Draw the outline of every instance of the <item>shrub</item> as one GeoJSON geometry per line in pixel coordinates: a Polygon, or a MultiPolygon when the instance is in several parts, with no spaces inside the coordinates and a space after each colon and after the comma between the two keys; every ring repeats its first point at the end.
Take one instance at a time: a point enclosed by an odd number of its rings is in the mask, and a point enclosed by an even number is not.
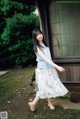
{"type": "Polygon", "coordinates": [[[1,34],[0,40],[0,44],[1,48],[0,46],[1,51],[0,56],[0,66],[1,66],[5,65],[3,66],[16,65],[28,65],[33,64],[33,61],[35,61],[35,55],[33,51],[33,47],[32,34],[32,30],[37,27],[38,29],[39,25],[39,19],[34,13],[33,15],[32,9],[33,11],[35,7],[24,5],[22,3],[14,2],[13,2],[6,5],[1,8],[3,14],[5,18],[3,21],[5,21],[4,27],[1,34]],[[10,15],[11,10],[12,12],[10,15]]]}

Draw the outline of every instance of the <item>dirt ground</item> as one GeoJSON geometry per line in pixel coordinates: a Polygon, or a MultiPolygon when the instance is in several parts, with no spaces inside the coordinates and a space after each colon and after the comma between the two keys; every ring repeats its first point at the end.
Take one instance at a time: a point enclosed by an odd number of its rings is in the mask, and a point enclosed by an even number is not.
{"type": "MultiPolygon", "coordinates": [[[[16,85],[12,85],[11,83],[12,86],[10,91],[9,89],[6,96],[4,93],[4,99],[0,99],[0,111],[7,111],[8,113],[8,119],[32,119],[30,118],[35,119],[80,119],[80,109],[69,109],[65,108],[64,110],[63,106],[58,105],[58,102],[57,102],[59,99],[55,99],[55,105],[56,109],[53,111],[50,110],[47,105],[47,101],[45,100],[40,100],[36,108],[36,111],[35,112],[31,112],[27,103],[33,99],[35,95],[35,91],[33,86],[30,86],[31,80],[32,74],[33,76],[34,68],[25,68],[17,67],[19,68],[14,68],[12,69],[6,74],[0,77],[0,80],[4,80],[5,81],[11,79],[9,80],[13,80],[15,79],[19,82],[14,84],[16,85]]],[[[64,100],[68,101],[69,99],[70,98],[63,99],[65,98],[59,100],[63,101],[61,102],[65,102],[64,100]]],[[[7,85],[6,83],[5,87],[7,85]]]]}

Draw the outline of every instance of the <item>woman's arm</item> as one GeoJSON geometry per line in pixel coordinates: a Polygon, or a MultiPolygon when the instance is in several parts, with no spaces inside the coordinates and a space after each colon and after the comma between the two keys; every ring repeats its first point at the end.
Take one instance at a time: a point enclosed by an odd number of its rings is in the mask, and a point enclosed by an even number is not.
{"type": "Polygon", "coordinates": [[[53,66],[61,72],[65,71],[65,69],[60,66],[59,66],[52,61],[47,58],[37,46],[37,54],[46,62],[52,65],[53,66]]]}

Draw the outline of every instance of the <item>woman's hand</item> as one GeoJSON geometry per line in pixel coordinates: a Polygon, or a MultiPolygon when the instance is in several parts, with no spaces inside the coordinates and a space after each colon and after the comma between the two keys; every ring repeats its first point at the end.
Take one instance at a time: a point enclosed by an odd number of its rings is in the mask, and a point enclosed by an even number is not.
{"type": "Polygon", "coordinates": [[[64,72],[65,70],[63,67],[59,66],[57,68],[60,72],[64,72]]]}

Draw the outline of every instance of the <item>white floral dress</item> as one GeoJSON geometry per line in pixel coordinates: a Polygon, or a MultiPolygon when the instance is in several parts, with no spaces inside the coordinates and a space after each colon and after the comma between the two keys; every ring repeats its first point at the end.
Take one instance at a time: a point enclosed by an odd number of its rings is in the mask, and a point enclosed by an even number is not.
{"type": "MultiPolygon", "coordinates": [[[[36,91],[37,91],[36,95],[42,99],[48,98],[52,98],[60,96],[63,96],[68,93],[68,90],[63,84],[60,80],[57,72],[55,68],[56,67],[53,67],[42,59],[41,57],[36,54],[37,58],[37,62],[38,62],[36,70],[35,68],[36,83],[37,87],[36,91]]],[[[43,53],[48,59],[52,60],[51,58],[50,51],[48,47],[44,47],[46,48],[41,48],[41,49],[43,53]]]]}

